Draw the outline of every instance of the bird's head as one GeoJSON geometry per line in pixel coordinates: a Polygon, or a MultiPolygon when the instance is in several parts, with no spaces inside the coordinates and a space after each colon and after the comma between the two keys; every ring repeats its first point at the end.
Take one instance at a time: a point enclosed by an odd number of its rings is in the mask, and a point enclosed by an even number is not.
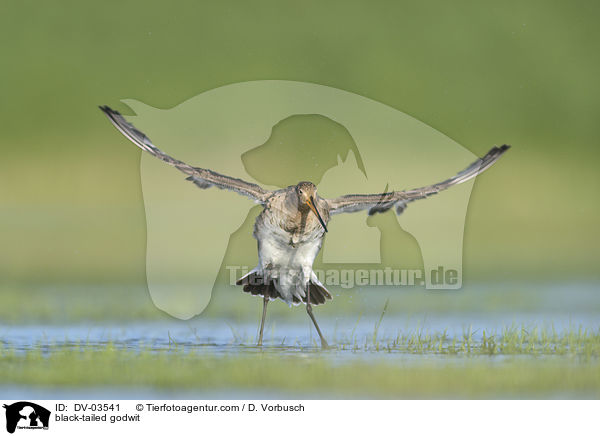
{"type": "Polygon", "coordinates": [[[299,206],[302,208],[307,207],[315,214],[326,233],[327,232],[327,228],[322,218],[317,206],[316,200],[317,194],[317,190],[316,186],[312,183],[303,181],[296,185],[296,191],[298,198],[299,202],[299,206]]]}

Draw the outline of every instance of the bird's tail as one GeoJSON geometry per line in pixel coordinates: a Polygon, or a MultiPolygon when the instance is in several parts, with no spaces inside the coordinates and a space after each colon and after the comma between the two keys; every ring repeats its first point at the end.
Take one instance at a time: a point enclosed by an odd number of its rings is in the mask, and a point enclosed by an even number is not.
{"type": "MultiPolygon", "coordinates": [[[[276,285],[276,278],[266,279],[259,269],[254,269],[236,281],[236,285],[243,286],[243,291],[256,296],[268,297],[270,301],[279,298],[284,299],[278,291],[276,285]]],[[[310,294],[310,299],[311,305],[318,305],[323,304],[328,300],[332,300],[332,295],[317,278],[313,273],[308,285],[308,290],[310,294]]],[[[302,300],[296,297],[293,298],[292,304],[296,305],[302,303],[307,303],[306,295],[302,300]]]]}
{"type": "Polygon", "coordinates": [[[254,269],[235,282],[237,286],[243,286],[243,291],[254,295],[267,297],[271,300],[281,297],[276,288],[273,280],[269,280],[268,282],[258,269],[254,269]]]}

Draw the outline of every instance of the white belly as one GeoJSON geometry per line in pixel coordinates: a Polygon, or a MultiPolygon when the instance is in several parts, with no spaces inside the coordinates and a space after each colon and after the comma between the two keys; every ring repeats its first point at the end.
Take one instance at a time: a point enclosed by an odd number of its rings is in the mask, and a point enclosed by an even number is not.
{"type": "Polygon", "coordinates": [[[278,226],[272,226],[263,222],[257,223],[255,230],[255,236],[258,241],[258,247],[259,263],[258,267],[267,278],[274,279],[275,286],[282,297],[290,305],[294,297],[301,300],[305,297],[307,284],[312,275],[312,265],[321,247],[323,238],[323,233],[320,229],[299,238],[285,231],[278,226]]]}

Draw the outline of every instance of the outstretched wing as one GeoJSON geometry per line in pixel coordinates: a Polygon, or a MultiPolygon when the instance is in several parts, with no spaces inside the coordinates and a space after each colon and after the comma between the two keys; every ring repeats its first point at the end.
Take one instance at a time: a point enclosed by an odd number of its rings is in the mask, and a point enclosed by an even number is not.
{"type": "Polygon", "coordinates": [[[426,198],[450,187],[467,181],[473,178],[494,164],[510,147],[509,145],[503,145],[500,147],[493,147],[484,157],[479,159],[453,177],[435,184],[411,190],[387,192],[379,194],[354,194],[346,195],[333,199],[326,200],[330,207],[330,214],[346,213],[369,209],[369,215],[386,211],[395,206],[398,214],[402,213],[406,207],[407,203],[420,199],[426,198]]]}
{"type": "Polygon", "coordinates": [[[118,112],[106,106],[100,106],[100,109],[104,112],[115,127],[138,147],[188,175],[187,180],[191,181],[202,189],[206,189],[212,186],[222,189],[230,190],[246,196],[263,205],[272,193],[255,184],[239,179],[220,174],[211,170],[191,166],[166,154],[152,144],[151,140],[142,132],[130,123],[118,112]]]}

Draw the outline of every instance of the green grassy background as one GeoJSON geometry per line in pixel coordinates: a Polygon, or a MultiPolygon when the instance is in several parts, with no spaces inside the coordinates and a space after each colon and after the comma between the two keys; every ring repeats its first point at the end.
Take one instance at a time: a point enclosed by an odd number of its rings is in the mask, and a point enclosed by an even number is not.
{"type": "Polygon", "coordinates": [[[8,1],[0,6],[1,69],[0,140],[0,278],[6,294],[38,284],[145,283],[145,224],[139,174],[140,152],[116,135],[96,107],[107,103],[127,113],[119,99],[132,98],[159,108],[169,108],[208,89],[245,80],[278,79],[312,82],[339,88],[378,100],[423,121],[479,155],[494,144],[509,143],[514,147],[492,175],[476,181],[465,228],[464,279],[469,280],[539,280],[584,281],[598,279],[599,160],[600,70],[598,17],[600,6],[592,2],[531,1],[485,2],[304,1],[299,3],[270,1],[176,2],[142,2],[8,1]]]}
{"type": "Polygon", "coordinates": [[[505,398],[520,399],[542,398],[567,399],[598,398],[600,391],[600,370],[597,360],[580,362],[575,358],[557,357],[541,361],[526,360],[510,357],[495,365],[476,357],[467,358],[459,364],[450,360],[444,364],[426,361],[421,365],[415,365],[408,361],[391,363],[373,356],[372,362],[358,360],[334,363],[315,353],[281,357],[277,352],[264,354],[251,352],[244,356],[206,356],[206,350],[201,347],[186,353],[171,350],[132,352],[109,344],[96,349],[54,349],[46,357],[35,351],[20,355],[0,348],[0,368],[10,382],[16,385],[33,385],[43,388],[77,389],[82,387],[99,386],[136,392],[136,388],[155,388],[164,395],[172,391],[180,395],[186,392],[232,392],[234,396],[252,393],[257,397],[272,397],[274,392],[281,396],[327,399],[369,398],[386,399],[390,398],[467,399],[505,398]]]}
{"type": "MultiPolygon", "coordinates": [[[[124,350],[121,344],[33,344],[26,352],[16,351],[10,341],[24,323],[121,323],[132,320],[163,321],[170,319],[152,304],[145,285],[146,227],[139,172],[140,152],[117,134],[96,107],[103,103],[131,115],[120,99],[134,99],[161,109],[170,108],[205,91],[236,82],[270,79],[293,80],[327,85],[371,98],[411,115],[481,156],[494,144],[510,143],[514,147],[495,168],[475,182],[466,221],[463,276],[466,289],[456,292],[333,290],[336,303],[318,309],[318,319],[378,317],[389,298],[388,316],[421,317],[534,313],[568,315],[595,319],[599,306],[596,282],[599,278],[600,106],[600,4],[588,1],[312,1],[104,1],[100,2],[3,0],[0,4],[0,324],[5,326],[0,349],[0,368],[6,385],[58,388],[90,386],[168,389],[279,391],[296,395],[453,398],[494,397],[599,397],[598,331],[537,342],[512,338],[492,353],[488,342],[476,343],[473,353],[458,350],[456,359],[434,349],[416,350],[411,337],[397,349],[397,360],[379,358],[388,351],[365,350],[366,358],[333,360],[307,349],[289,357],[270,345],[263,353],[252,347],[254,337],[227,354],[195,342],[190,350],[124,350]],[[587,282],[585,289],[569,293],[572,282],[587,282]],[[290,378],[289,366],[305,365],[290,378]]],[[[258,320],[260,301],[228,289],[220,290],[205,317],[243,322],[258,320]]],[[[267,325],[308,321],[303,311],[272,304],[267,325]]],[[[396,238],[414,249],[416,242],[387,215],[372,218],[396,238]]],[[[403,244],[384,244],[382,256],[395,257],[403,244]]]]}

